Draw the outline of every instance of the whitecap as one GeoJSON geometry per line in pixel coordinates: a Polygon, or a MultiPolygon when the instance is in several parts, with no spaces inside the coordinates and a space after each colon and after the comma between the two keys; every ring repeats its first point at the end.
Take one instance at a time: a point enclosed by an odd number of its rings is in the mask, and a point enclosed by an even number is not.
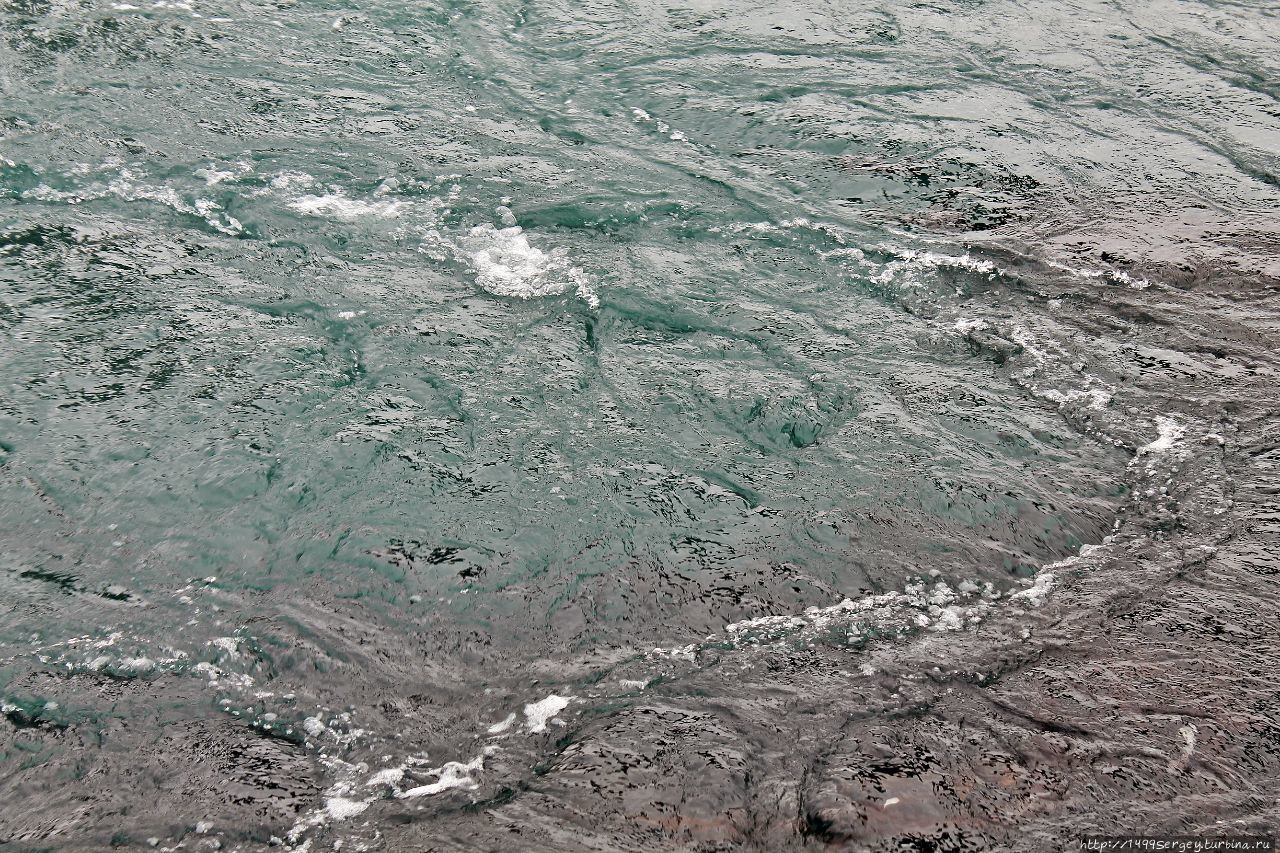
{"type": "Polygon", "coordinates": [[[599,301],[583,271],[571,263],[563,249],[544,251],[531,243],[519,225],[498,228],[486,223],[473,228],[460,242],[463,257],[475,271],[477,284],[487,291],[496,295],[526,299],[557,295],[572,289],[592,307],[598,307],[599,301]]]}
{"type": "Polygon", "coordinates": [[[1035,578],[1031,586],[1027,588],[1009,595],[1009,601],[1014,602],[1021,602],[1036,608],[1043,606],[1046,602],[1050,593],[1055,585],[1056,579],[1054,573],[1042,570],[1035,578]]]}
{"type": "Polygon", "coordinates": [[[473,790],[479,787],[472,777],[472,773],[480,771],[483,767],[483,756],[481,755],[466,763],[448,762],[430,772],[438,776],[438,781],[409,789],[397,794],[398,798],[405,799],[438,794],[448,789],[457,788],[473,790]]]}
{"type": "Polygon", "coordinates": [[[538,702],[526,704],[523,709],[526,720],[526,726],[530,732],[538,733],[546,731],[548,723],[566,708],[574,697],[568,697],[552,694],[538,702]]]}
{"type": "Polygon", "coordinates": [[[492,735],[502,734],[508,730],[514,723],[517,716],[513,713],[508,715],[505,719],[488,727],[487,732],[492,735]]]}
{"type": "Polygon", "coordinates": [[[388,218],[396,218],[407,205],[403,202],[392,200],[366,201],[348,197],[340,193],[332,193],[323,195],[308,195],[302,196],[289,203],[289,207],[306,215],[330,218],[342,221],[352,221],[365,217],[388,218]]]}
{"type": "Polygon", "coordinates": [[[1138,449],[1138,455],[1167,452],[1173,449],[1179,444],[1185,433],[1185,427],[1180,424],[1173,418],[1169,416],[1157,416],[1155,419],[1158,435],[1156,439],[1138,449]]]}

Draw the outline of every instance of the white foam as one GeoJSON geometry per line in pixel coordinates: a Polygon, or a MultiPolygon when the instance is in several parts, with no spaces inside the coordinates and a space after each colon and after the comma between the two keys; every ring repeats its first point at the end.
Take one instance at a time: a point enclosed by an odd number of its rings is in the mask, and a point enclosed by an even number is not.
{"type": "Polygon", "coordinates": [[[1078,403],[1082,403],[1087,408],[1093,410],[1101,410],[1106,408],[1114,397],[1110,391],[1100,388],[1093,388],[1063,392],[1055,389],[1040,389],[1032,387],[1030,390],[1064,408],[1068,408],[1078,403]]]}
{"type": "Polygon", "coordinates": [[[1138,449],[1138,456],[1150,453],[1163,453],[1173,449],[1178,445],[1185,434],[1185,427],[1180,424],[1171,416],[1156,416],[1155,421],[1159,436],[1154,440],[1138,449]]]}
{"type": "Polygon", "coordinates": [[[517,220],[512,210],[507,205],[500,205],[495,208],[494,213],[497,216],[503,227],[512,227],[517,225],[517,220]]]}
{"type": "Polygon", "coordinates": [[[232,637],[219,637],[208,641],[207,645],[213,646],[223,651],[231,656],[238,656],[238,642],[236,638],[232,637]]]}
{"type": "Polygon", "coordinates": [[[487,732],[492,735],[501,734],[510,729],[516,720],[516,713],[511,713],[503,720],[488,727],[487,732]]]}
{"type": "Polygon", "coordinates": [[[817,254],[821,257],[845,257],[861,261],[865,256],[861,250],[847,247],[845,236],[839,227],[828,223],[812,220],[802,217],[773,222],[736,223],[723,228],[715,227],[712,231],[726,231],[730,233],[753,233],[765,235],[781,234],[791,230],[810,231],[825,235],[845,248],[817,254]]]}
{"type": "Polygon", "coordinates": [[[962,269],[981,274],[994,274],[999,271],[992,261],[975,259],[967,253],[959,256],[942,255],[930,252],[919,253],[907,252],[903,255],[909,260],[915,260],[927,267],[936,267],[962,269]]]}
{"type": "MultiPolygon", "coordinates": [[[[738,648],[766,646],[781,641],[812,644],[835,632],[861,633],[866,628],[881,636],[896,634],[904,638],[922,630],[941,632],[969,630],[1000,612],[997,608],[1007,601],[1020,609],[1043,606],[1057,584],[1055,571],[1073,565],[1104,546],[1083,546],[1079,554],[1042,567],[1035,579],[1026,581],[1027,587],[1006,595],[995,589],[992,583],[962,580],[953,587],[942,579],[920,580],[906,584],[903,590],[863,596],[825,607],[810,607],[802,613],[764,616],[728,624],[721,634],[708,636],[705,643],[718,647],[726,643],[738,648]]],[[[646,656],[671,661],[696,661],[700,644],[690,644],[685,646],[653,649],[646,656]]],[[[864,666],[864,674],[873,674],[875,670],[864,666]]]]}
{"type": "Polygon", "coordinates": [[[397,218],[406,206],[405,202],[390,200],[367,201],[351,198],[341,193],[331,193],[323,195],[308,195],[302,196],[289,203],[289,207],[301,213],[312,216],[330,218],[342,221],[353,221],[365,217],[388,218],[397,218]]]}
{"type": "Polygon", "coordinates": [[[482,770],[484,758],[492,750],[486,750],[467,763],[451,761],[435,768],[421,769],[427,762],[426,755],[411,756],[398,765],[374,772],[362,782],[358,778],[370,770],[365,763],[351,764],[336,758],[321,758],[322,762],[337,776],[336,780],[324,793],[322,806],[309,814],[298,818],[288,834],[289,843],[297,850],[309,849],[310,841],[303,841],[302,836],[309,830],[327,823],[345,821],[362,814],[376,801],[385,798],[388,787],[392,796],[399,799],[409,799],[438,794],[451,789],[475,790],[479,785],[472,776],[482,770]],[[411,768],[413,772],[436,777],[436,781],[403,790],[399,787],[411,768]]]}
{"type": "Polygon", "coordinates": [[[135,183],[133,174],[127,170],[122,170],[120,177],[108,184],[108,191],[125,201],[153,201],[169,207],[180,213],[199,217],[216,230],[229,235],[239,234],[243,228],[240,222],[228,216],[218,216],[222,208],[216,203],[207,199],[198,199],[191,203],[186,202],[172,187],[153,187],[135,183]]]}
{"type": "Polygon", "coordinates": [[[1054,573],[1042,570],[1035,578],[1033,583],[1029,588],[1010,594],[1008,599],[1012,602],[1022,602],[1037,608],[1043,606],[1046,602],[1050,593],[1056,584],[1056,578],[1054,573]]]}
{"type": "Polygon", "coordinates": [[[540,733],[546,731],[548,723],[568,706],[574,697],[568,697],[552,694],[541,701],[524,705],[523,709],[527,727],[530,732],[540,733]]]}
{"type": "Polygon", "coordinates": [[[1192,724],[1187,724],[1178,729],[1184,740],[1183,757],[1183,762],[1189,761],[1195,751],[1197,744],[1197,734],[1198,730],[1196,726],[1192,724]]]}
{"type": "Polygon", "coordinates": [[[1096,279],[1125,285],[1133,289],[1142,290],[1150,287],[1151,282],[1146,279],[1136,279],[1123,271],[1111,269],[1099,270],[1080,268],[1046,258],[1045,263],[1050,266],[1061,270],[1078,277],[1088,279],[1096,279]]]}
{"type": "Polygon", "coordinates": [[[412,788],[397,794],[397,798],[406,799],[434,795],[453,788],[473,790],[479,787],[470,775],[483,769],[483,754],[464,764],[459,762],[448,762],[430,772],[438,776],[437,782],[412,788]]]}
{"type": "Polygon", "coordinates": [[[416,770],[427,762],[425,756],[412,756],[396,767],[389,767],[372,774],[362,783],[356,778],[370,769],[362,762],[355,766],[333,757],[323,761],[339,778],[324,792],[324,805],[296,821],[288,834],[289,843],[299,846],[293,849],[310,849],[310,841],[301,841],[306,831],[331,822],[342,822],[361,815],[374,803],[385,797],[385,788],[397,799],[428,797],[453,789],[474,790],[481,785],[471,776],[484,769],[484,758],[487,751],[467,762],[449,761],[428,770],[416,770]],[[410,767],[423,774],[437,777],[434,782],[404,790],[398,789],[410,767]]]}
{"type": "Polygon", "coordinates": [[[43,183],[23,192],[21,197],[25,200],[52,202],[64,202],[70,204],[77,204],[83,201],[102,197],[103,193],[94,191],[74,192],[59,191],[43,183]]]}
{"type": "Polygon", "coordinates": [[[572,289],[592,307],[598,307],[599,299],[593,291],[584,272],[570,262],[565,251],[557,248],[547,252],[531,244],[520,226],[496,228],[488,223],[473,227],[460,243],[464,259],[475,269],[477,285],[497,295],[524,299],[557,295],[572,289]]]}
{"type": "Polygon", "coordinates": [[[402,780],[405,770],[403,766],[388,768],[373,774],[365,783],[367,787],[371,787],[383,785],[392,786],[396,785],[402,780]]]}
{"type": "Polygon", "coordinates": [[[241,161],[234,164],[231,171],[219,169],[214,165],[195,170],[193,174],[204,179],[207,186],[215,186],[226,180],[241,177],[252,171],[252,166],[246,162],[241,161]]]}
{"type": "Polygon", "coordinates": [[[925,627],[942,631],[959,630],[977,623],[987,616],[991,601],[999,595],[990,584],[965,583],[953,590],[945,581],[937,580],[931,587],[922,581],[908,584],[902,592],[893,591],[851,599],[824,608],[812,607],[800,615],[765,616],[729,624],[724,630],[729,640],[740,644],[772,639],[780,635],[798,634],[802,639],[811,639],[834,626],[862,621],[871,621],[881,628],[896,626],[900,631],[925,627]]]}
{"type": "Polygon", "coordinates": [[[666,122],[660,119],[654,119],[649,113],[642,109],[638,108],[632,108],[633,120],[637,122],[648,122],[652,121],[659,133],[667,135],[670,140],[680,142],[688,142],[688,136],[681,131],[673,128],[666,122]]]}
{"type": "Polygon", "coordinates": [[[157,662],[147,657],[124,658],[120,663],[120,668],[125,671],[138,674],[154,671],[157,667],[157,662]]]}
{"type": "Polygon", "coordinates": [[[295,191],[299,189],[315,186],[318,181],[311,174],[298,172],[280,172],[272,177],[270,184],[272,188],[284,191],[295,191]]]}
{"type": "MultiPolygon", "coordinates": [[[[967,253],[957,256],[889,247],[883,247],[898,256],[899,259],[886,264],[881,272],[870,279],[875,283],[884,285],[891,283],[902,274],[926,269],[947,268],[963,270],[992,277],[998,275],[1000,271],[993,262],[974,258],[967,253]]],[[[911,284],[919,283],[914,281],[907,281],[911,284]]]]}
{"type": "Polygon", "coordinates": [[[330,819],[340,821],[359,815],[366,810],[373,800],[358,801],[339,796],[325,798],[325,811],[330,819]]]}

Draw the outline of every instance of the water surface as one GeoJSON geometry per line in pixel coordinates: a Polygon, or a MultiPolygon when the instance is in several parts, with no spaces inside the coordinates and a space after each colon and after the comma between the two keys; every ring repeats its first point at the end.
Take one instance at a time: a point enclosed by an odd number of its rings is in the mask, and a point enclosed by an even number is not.
{"type": "Polygon", "coordinates": [[[1265,831],[1278,823],[1274,484],[1280,145],[1274,8],[1252,3],[951,2],[907,4],[670,5],[625,3],[32,2],[0,4],[0,354],[0,843],[19,849],[801,849],[1043,849],[1088,831],[1265,831]]]}

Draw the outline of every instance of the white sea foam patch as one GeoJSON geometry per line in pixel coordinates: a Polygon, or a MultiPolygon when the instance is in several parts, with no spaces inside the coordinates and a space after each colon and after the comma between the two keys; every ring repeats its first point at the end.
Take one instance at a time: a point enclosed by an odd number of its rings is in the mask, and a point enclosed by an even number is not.
{"type": "Polygon", "coordinates": [[[278,191],[296,191],[301,189],[315,187],[319,181],[309,173],[282,171],[271,176],[270,187],[278,191]]]}
{"type": "Polygon", "coordinates": [[[113,196],[127,202],[150,202],[165,206],[179,213],[201,219],[213,229],[230,236],[238,235],[244,231],[244,225],[212,199],[199,197],[189,200],[172,187],[151,185],[143,182],[129,169],[121,169],[118,176],[105,183],[96,182],[70,190],[57,190],[43,183],[24,192],[22,199],[73,205],[113,196]]]}
{"type": "Polygon", "coordinates": [[[483,769],[483,754],[477,756],[469,762],[448,762],[430,772],[437,776],[436,781],[396,792],[396,798],[406,799],[434,795],[453,788],[460,788],[466,790],[474,790],[480,786],[473,778],[473,774],[483,769]]]}
{"type": "Polygon", "coordinates": [[[207,186],[215,186],[225,181],[240,178],[253,172],[253,166],[246,161],[240,160],[224,169],[219,167],[215,164],[211,164],[207,167],[195,170],[193,174],[205,180],[207,186]]]}
{"type": "Polygon", "coordinates": [[[349,222],[364,218],[379,218],[386,219],[399,217],[407,205],[405,202],[386,198],[371,200],[354,199],[340,192],[317,195],[304,195],[290,202],[289,207],[306,215],[349,222]]]}
{"type": "Polygon", "coordinates": [[[1138,449],[1138,455],[1142,455],[1154,453],[1166,453],[1177,448],[1185,434],[1185,427],[1171,416],[1157,416],[1155,419],[1158,435],[1156,439],[1138,449]]]}
{"type": "Polygon", "coordinates": [[[483,770],[484,758],[492,752],[487,749],[468,762],[448,761],[437,767],[428,767],[426,755],[413,756],[398,765],[369,773],[369,766],[363,763],[352,764],[335,758],[322,760],[337,779],[324,793],[322,805],[309,814],[298,819],[288,833],[288,840],[295,850],[308,850],[311,842],[302,840],[309,830],[330,823],[342,822],[363,814],[373,803],[389,795],[398,799],[411,799],[439,794],[452,789],[475,790],[480,786],[473,776],[483,770]],[[405,787],[406,780],[423,783],[405,787]]]}
{"type": "Polygon", "coordinates": [[[989,615],[992,603],[1001,597],[990,582],[980,585],[967,580],[953,587],[942,579],[930,583],[922,580],[907,585],[902,592],[894,591],[852,599],[825,608],[811,607],[802,615],[766,616],[730,624],[725,629],[727,636],[736,642],[753,642],[795,632],[811,639],[836,626],[864,622],[874,623],[880,631],[890,625],[902,632],[927,628],[940,631],[953,631],[976,625],[989,615]]]}
{"type": "Polygon", "coordinates": [[[772,236],[808,231],[824,235],[838,244],[839,248],[828,250],[812,249],[821,259],[839,261],[857,275],[866,277],[874,284],[919,287],[923,282],[921,274],[928,270],[945,269],[961,270],[991,278],[1003,275],[1004,271],[991,261],[975,257],[967,253],[956,255],[911,249],[889,244],[881,244],[874,247],[875,251],[891,256],[893,260],[883,263],[873,260],[862,249],[849,245],[855,237],[835,225],[805,218],[796,218],[777,222],[738,223],[722,228],[712,228],[713,232],[738,234],[742,233],[772,236]]]}
{"type": "Polygon", "coordinates": [[[539,733],[547,731],[548,723],[568,707],[570,703],[575,697],[562,696],[551,694],[543,700],[525,705],[523,709],[527,727],[530,732],[539,733]]]}
{"type": "Polygon", "coordinates": [[[680,142],[688,142],[688,137],[681,131],[673,129],[668,123],[660,119],[655,119],[646,111],[640,108],[632,108],[633,120],[637,122],[653,122],[659,133],[667,135],[670,140],[680,142]]]}
{"type": "Polygon", "coordinates": [[[942,268],[957,269],[993,277],[1001,272],[993,262],[975,258],[968,254],[952,256],[925,251],[919,251],[889,247],[883,247],[897,255],[898,259],[890,262],[876,275],[872,277],[872,281],[879,284],[888,284],[899,278],[906,278],[910,284],[919,283],[911,279],[912,274],[922,270],[942,268]]]}
{"type": "Polygon", "coordinates": [[[488,735],[496,735],[501,734],[509,730],[516,721],[516,714],[511,712],[507,717],[500,721],[491,725],[487,729],[488,735]]]}
{"type": "Polygon", "coordinates": [[[728,624],[722,633],[708,636],[704,642],[678,647],[654,648],[647,653],[649,658],[694,661],[703,648],[722,649],[726,645],[741,649],[785,642],[809,647],[832,636],[861,637],[907,637],[923,631],[950,632],[974,629],[981,623],[1000,614],[1024,612],[1044,606],[1058,583],[1058,571],[1073,566],[1111,542],[1107,538],[1101,546],[1085,545],[1077,555],[1043,566],[1033,579],[1024,579],[1022,588],[1002,593],[989,582],[961,581],[953,586],[942,579],[922,579],[908,584],[901,590],[844,600],[828,607],[812,607],[800,614],[764,616],[728,624]]]}
{"type": "Polygon", "coordinates": [[[581,269],[573,265],[564,249],[558,248],[547,251],[533,245],[519,225],[498,228],[488,224],[482,224],[471,229],[458,243],[461,256],[475,271],[477,284],[492,294],[525,299],[557,295],[572,290],[593,308],[599,306],[599,299],[591,287],[589,278],[581,269]]]}
{"type": "Polygon", "coordinates": [[[861,250],[849,247],[845,231],[834,224],[813,220],[803,217],[798,217],[777,222],[736,223],[726,226],[715,226],[710,229],[711,233],[754,234],[765,236],[781,235],[790,232],[812,232],[824,235],[844,248],[826,252],[818,252],[819,256],[825,258],[832,257],[849,258],[860,261],[865,257],[861,250]]]}
{"type": "Polygon", "coordinates": [[[1016,324],[1011,327],[991,323],[981,318],[959,317],[948,326],[944,323],[935,325],[961,335],[976,343],[985,344],[998,349],[1008,348],[1008,354],[1016,354],[1017,362],[1023,366],[1012,374],[1014,381],[1032,394],[1055,404],[1063,411],[1104,410],[1111,404],[1115,390],[1097,377],[1085,372],[1086,364],[1051,338],[1040,339],[1024,326],[1016,324]],[[1049,386],[1045,382],[1070,383],[1076,385],[1063,390],[1049,386]]]}
{"type": "Polygon", "coordinates": [[[1133,289],[1144,290],[1151,286],[1151,282],[1146,279],[1135,278],[1123,271],[1111,269],[1100,270],[1080,268],[1049,259],[1044,262],[1049,266],[1081,278],[1101,280],[1110,283],[1123,285],[1133,289]]]}
{"type": "MultiPolygon", "coordinates": [[[[974,627],[986,618],[1001,595],[989,582],[981,585],[966,580],[954,587],[941,580],[930,582],[922,580],[908,584],[902,592],[894,591],[845,600],[827,607],[812,607],[800,614],[764,616],[728,624],[722,634],[706,637],[706,644],[715,647],[727,644],[739,649],[767,645],[783,641],[807,646],[841,632],[847,635],[906,636],[922,630],[953,631],[974,627]]],[[[649,657],[693,661],[700,650],[700,643],[680,647],[651,649],[649,657]]]]}
{"type": "Polygon", "coordinates": [[[208,199],[198,198],[188,203],[173,187],[156,187],[138,183],[133,175],[127,170],[122,170],[120,177],[108,184],[108,189],[124,201],[150,201],[162,204],[178,212],[200,218],[216,230],[229,235],[235,235],[243,232],[243,225],[235,218],[226,213],[216,202],[208,199]]]}
{"type": "Polygon", "coordinates": [[[1033,584],[1029,588],[1017,591],[1009,595],[1009,600],[1013,602],[1024,602],[1033,607],[1043,606],[1056,583],[1056,576],[1052,571],[1042,570],[1035,578],[1033,584]]]}
{"type": "MultiPolygon", "coordinates": [[[[478,755],[468,761],[447,761],[433,768],[426,754],[411,755],[397,764],[373,771],[367,763],[352,763],[320,753],[320,761],[332,775],[333,783],[324,791],[322,803],[308,814],[299,818],[288,833],[288,841],[293,850],[300,851],[310,850],[309,831],[326,824],[341,822],[361,815],[379,799],[412,799],[438,795],[451,790],[473,791],[481,787],[477,778],[484,770],[485,760],[499,752],[499,747],[492,743],[482,747],[478,755]]],[[[544,733],[548,727],[577,697],[551,694],[543,699],[524,705],[525,730],[530,733],[544,733]]],[[[486,729],[490,737],[505,735],[516,723],[517,715],[513,713],[486,729]]],[[[328,728],[320,717],[309,717],[300,724],[313,739],[327,732],[328,728]]]]}

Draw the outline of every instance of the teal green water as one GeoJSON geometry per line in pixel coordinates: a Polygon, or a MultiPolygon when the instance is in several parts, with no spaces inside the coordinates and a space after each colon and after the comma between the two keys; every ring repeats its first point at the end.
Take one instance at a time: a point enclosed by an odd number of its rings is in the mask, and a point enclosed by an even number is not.
{"type": "MultiPolygon", "coordinates": [[[[610,714],[619,698],[587,695],[639,654],[722,637],[726,625],[884,593],[914,615],[840,625],[838,647],[947,621],[910,585],[922,578],[1000,596],[1115,531],[1138,483],[1129,464],[1139,446],[1214,428],[1142,370],[1189,351],[1148,320],[1165,271],[1215,268],[1274,275],[1277,214],[1274,10],[1246,4],[1151,4],[1136,12],[1105,3],[788,4],[767,9],[615,3],[31,3],[0,5],[0,673],[7,717],[19,728],[2,761],[29,774],[10,802],[46,802],[47,823],[0,815],[0,842],[61,838],[68,844],[177,842],[207,818],[227,844],[389,843],[380,803],[454,797],[551,758],[504,758],[472,746],[510,711],[532,737],[543,697],[573,696],[564,713],[610,714]],[[232,756],[179,796],[168,765],[138,783],[125,762],[92,757],[112,745],[232,756]],[[156,786],[167,816],[114,811],[129,784],[156,786]],[[243,779],[249,724],[274,736],[260,776],[243,779]],[[363,789],[358,764],[400,768],[393,785],[363,789]],[[86,773],[84,810],[57,779],[86,773]]],[[[1209,388],[1217,373],[1186,369],[1209,388]]]]}

